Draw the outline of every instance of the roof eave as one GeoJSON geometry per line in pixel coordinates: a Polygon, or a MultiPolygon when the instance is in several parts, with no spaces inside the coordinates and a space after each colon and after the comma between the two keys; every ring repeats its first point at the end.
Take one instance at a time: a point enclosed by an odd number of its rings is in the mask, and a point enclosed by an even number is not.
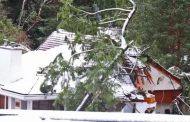
{"type": "Polygon", "coordinates": [[[7,96],[15,98],[26,101],[31,100],[52,100],[56,99],[56,98],[58,94],[57,93],[55,94],[24,94],[8,90],[4,89],[1,90],[1,95],[7,96]]]}

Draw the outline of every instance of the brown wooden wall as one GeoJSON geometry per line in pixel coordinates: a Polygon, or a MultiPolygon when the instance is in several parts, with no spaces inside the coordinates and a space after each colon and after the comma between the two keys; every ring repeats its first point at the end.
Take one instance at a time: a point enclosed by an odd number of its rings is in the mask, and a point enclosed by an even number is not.
{"type": "Polygon", "coordinates": [[[33,110],[54,110],[53,104],[54,100],[43,100],[39,101],[33,101],[33,110]]]}
{"type": "Polygon", "coordinates": [[[181,94],[181,90],[156,90],[158,91],[153,91],[155,92],[151,93],[155,95],[156,102],[161,103],[170,103],[175,99],[176,99],[177,96],[181,94]]]}
{"type": "Polygon", "coordinates": [[[0,109],[4,109],[4,106],[5,102],[4,104],[5,99],[4,101],[5,97],[1,95],[0,96],[0,109]]]}

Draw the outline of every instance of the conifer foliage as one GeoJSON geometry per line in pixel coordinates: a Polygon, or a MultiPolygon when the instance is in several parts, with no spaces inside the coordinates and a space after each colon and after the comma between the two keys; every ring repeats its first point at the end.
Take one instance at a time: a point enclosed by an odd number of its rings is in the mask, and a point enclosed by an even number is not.
{"type": "Polygon", "coordinates": [[[126,50],[131,46],[126,42],[124,35],[125,30],[135,10],[135,4],[131,0],[127,2],[121,6],[121,3],[125,1],[120,1],[118,5],[115,1],[108,1],[114,4],[105,4],[104,1],[83,1],[85,3],[80,4],[81,1],[76,2],[71,0],[62,0],[62,7],[59,16],[61,20],[59,27],[76,33],[76,37],[73,42],[73,40],[66,40],[69,46],[69,50],[71,50],[71,58],[69,61],[65,61],[63,56],[59,55],[56,60],[62,57],[61,61],[56,61],[51,63],[49,68],[43,70],[47,73],[45,82],[41,87],[41,89],[46,89],[45,92],[50,92],[45,87],[54,87],[54,82],[57,82],[58,77],[64,76],[64,81],[63,91],[60,96],[55,103],[58,107],[63,106],[65,110],[75,110],[82,100],[85,94],[92,94],[93,96],[85,110],[98,111],[107,111],[111,109],[115,105],[120,101],[114,96],[115,90],[119,85],[113,81],[118,80],[118,76],[123,72],[122,67],[121,69],[126,50]],[[100,30],[103,31],[109,28],[114,28],[120,30],[114,37],[115,39],[109,34],[101,33],[100,30]],[[74,66],[76,59],[83,57],[84,62],[79,66],[74,66]],[[76,84],[75,88],[70,88],[69,86],[70,82],[75,82],[76,84]],[[86,38],[86,34],[91,35],[89,39],[86,38]],[[51,86],[47,85],[49,81],[51,81],[51,86]],[[76,50],[80,46],[80,51],[76,50]],[[69,101],[74,101],[74,105],[69,101]],[[128,6],[132,6],[129,9],[128,6]],[[66,74],[66,78],[64,75],[66,74]]]}

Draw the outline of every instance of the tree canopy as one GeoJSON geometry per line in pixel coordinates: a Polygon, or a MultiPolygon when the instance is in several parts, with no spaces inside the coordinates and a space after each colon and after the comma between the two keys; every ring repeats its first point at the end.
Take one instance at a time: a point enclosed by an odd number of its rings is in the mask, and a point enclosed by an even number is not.
{"type": "MultiPolygon", "coordinates": [[[[61,1],[63,5],[62,10],[59,14],[61,18],[61,22],[59,26],[60,27],[65,29],[76,33],[76,37],[73,42],[73,40],[68,40],[66,41],[72,51],[71,54],[71,58],[69,61],[65,61],[63,55],[59,55],[49,67],[45,68],[46,73],[47,73],[45,82],[42,85],[41,89],[48,88],[50,87],[49,92],[56,83],[57,85],[58,79],[66,74],[65,84],[62,95],[60,98],[64,98],[64,108],[69,108],[67,102],[71,96],[75,100],[80,98],[81,102],[81,94],[78,94],[78,92],[87,93],[92,93],[93,97],[87,110],[100,111],[106,111],[112,107],[114,102],[119,102],[116,97],[114,97],[115,88],[119,85],[112,80],[116,80],[120,74],[124,71],[121,65],[122,65],[126,50],[131,46],[125,42],[124,33],[127,26],[131,17],[135,10],[135,3],[131,2],[130,4],[128,3],[124,6],[119,7],[119,5],[110,8],[109,4],[101,9],[96,6],[101,3],[94,1],[93,3],[89,2],[86,6],[79,6],[80,2],[76,5],[70,0],[61,1]],[[114,39],[108,34],[99,32],[98,27],[102,27],[99,30],[103,29],[102,31],[108,27],[113,28],[118,27],[118,31],[114,37],[117,37],[119,39],[114,39]],[[69,82],[73,81],[78,80],[83,82],[77,84],[74,90],[69,88],[69,83],[69,82]],[[82,56],[84,61],[81,65],[76,67],[73,65],[77,59],[82,56]],[[90,34],[91,38],[86,40],[85,36],[86,34],[90,34]],[[76,50],[77,46],[81,46],[82,50],[78,51],[76,50]],[[51,80],[52,86],[47,85],[49,80],[50,82],[51,80]],[[99,18],[104,18],[106,19],[99,20],[99,18]],[[128,8],[129,4],[131,6],[129,10],[128,8]]],[[[76,106],[80,104],[79,103],[74,106],[76,110],[76,106]]],[[[68,110],[72,109],[73,111],[73,106],[68,110]]]]}
{"type": "Polygon", "coordinates": [[[162,1],[158,0],[152,1],[148,0],[142,1],[138,0],[136,1],[137,5],[137,11],[128,29],[129,33],[128,34],[128,38],[136,40],[139,45],[144,46],[142,45],[147,45],[151,46],[149,53],[152,56],[156,59],[163,65],[167,68],[168,68],[174,65],[177,66],[187,72],[189,72],[188,68],[189,69],[190,69],[188,64],[189,56],[188,52],[189,48],[189,43],[190,43],[188,34],[190,31],[189,24],[188,24],[190,19],[189,8],[189,1],[182,1],[178,0],[168,1],[162,1]]]}

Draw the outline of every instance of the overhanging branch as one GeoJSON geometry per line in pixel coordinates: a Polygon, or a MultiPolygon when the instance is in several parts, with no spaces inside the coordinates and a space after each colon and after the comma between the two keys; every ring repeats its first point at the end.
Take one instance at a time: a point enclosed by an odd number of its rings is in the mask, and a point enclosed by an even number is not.
{"type": "MultiPolygon", "coordinates": [[[[90,52],[95,52],[99,50],[104,50],[106,49],[104,48],[95,48],[97,49],[92,49],[84,51],[77,53],[74,54],[70,57],[69,62],[70,65],[71,61],[75,56],[83,54],[90,52]]],[[[122,48],[118,47],[116,48],[122,50],[122,48]]],[[[110,50],[111,49],[107,49],[105,50],[110,50]]]]}

